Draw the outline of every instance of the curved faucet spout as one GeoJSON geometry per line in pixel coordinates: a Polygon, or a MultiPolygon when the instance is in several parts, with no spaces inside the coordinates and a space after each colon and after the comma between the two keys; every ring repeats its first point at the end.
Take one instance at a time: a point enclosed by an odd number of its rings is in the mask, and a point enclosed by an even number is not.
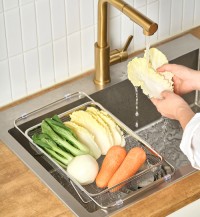
{"type": "MultiPolygon", "coordinates": [[[[146,35],[152,35],[157,31],[158,25],[150,19],[135,9],[124,1],[122,0],[99,0],[98,5],[98,30],[97,41],[95,44],[95,69],[96,69],[94,81],[97,84],[103,85],[104,84],[110,82],[110,74],[109,70],[110,60],[110,48],[108,44],[107,35],[107,7],[108,3],[110,4],[119,10],[127,16],[134,22],[143,28],[143,33],[146,35]]],[[[115,53],[115,61],[111,64],[120,62],[125,60],[129,57],[127,51],[123,51],[117,50],[113,53],[115,53]]]]}

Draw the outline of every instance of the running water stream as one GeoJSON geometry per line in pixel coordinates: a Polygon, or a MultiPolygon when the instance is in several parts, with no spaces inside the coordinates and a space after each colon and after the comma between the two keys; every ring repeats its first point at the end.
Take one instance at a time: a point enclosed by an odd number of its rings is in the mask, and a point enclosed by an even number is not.
{"type": "MultiPolygon", "coordinates": [[[[150,42],[150,38],[149,36],[145,36],[146,46],[146,52],[145,50],[146,54],[146,58],[147,62],[146,66],[147,78],[145,79],[148,79],[148,74],[149,60],[149,56],[150,42]]],[[[135,95],[136,99],[135,104],[136,104],[135,115],[135,121],[136,119],[135,123],[135,127],[137,128],[139,127],[138,120],[139,113],[138,108],[138,87],[135,87],[135,95]]]]}
{"type": "MultiPolygon", "coordinates": [[[[150,42],[150,38],[149,36],[145,36],[146,50],[145,49],[146,63],[146,79],[149,79],[148,76],[149,61],[150,57],[149,58],[150,42]]],[[[162,134],[163,144],[165,147],[166,142],[167,130],[168,119],[164,117],[162,117],[162,119],[161,123],[163,123],[161,128],[162,134]]],[[[138,106],[139,101],[138,100],[138,87],[135,87],[135,99],[136,97],[135,104],[135,127],[137,128],[139,127],[138,120],[139,115],[138,106]]],[[[163,149],[162,152],[163,156],[165,153],[165,149],[163,149]]]]}
{"type": "Polygon", "coordinates": [[[150,44],[150,36],[145,36],[146,45],[146,49],[145,54],[146,52],[146,56],[147,66],[146,64],[147,76],[148,74],[149,60],[149,56],[150,44]]]}
{"type": "Polygon", "coordinates": [[[138,87],[135,87],[135,95],[136,99],[135,104],[136,105],[135,109],[136,107],[135,112],[135,126],[137,129],[139,125],[138,124],[138,118],[139,114],[138,109],[138,87]]]}

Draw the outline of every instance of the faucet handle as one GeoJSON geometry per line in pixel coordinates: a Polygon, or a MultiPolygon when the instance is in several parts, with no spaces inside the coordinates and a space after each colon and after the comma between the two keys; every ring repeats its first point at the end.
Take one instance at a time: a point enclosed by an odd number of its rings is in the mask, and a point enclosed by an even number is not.
{"type": "Polygon", "coordinates": [[[133,38],[133,35],[130,35],[127,40],[124,46],[121,51],[123,52],[127,51],[128,48],[133,38]]]}
{"type": "Polygon", "coordinates": [[[110,52],[110,65],[124,61],[128,59],[128,54],[127,50],[133,38],[133,37],[134,36],[130,35],[127,40],[124,46],[121,50],[117,49],[114,50],[110,52]]]}

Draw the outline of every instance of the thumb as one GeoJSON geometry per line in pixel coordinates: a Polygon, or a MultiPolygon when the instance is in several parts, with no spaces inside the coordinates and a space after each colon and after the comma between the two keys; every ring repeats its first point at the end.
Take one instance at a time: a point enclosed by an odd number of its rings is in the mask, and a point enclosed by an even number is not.
{"type": "Polygon", "coordinates": [[[158,72],[163,72],[171,70],[170,69],[170,65],[169,64],[165,64],[161,66],[156,69],[158,72]]]}
{"type": "Polygon", "coordinates": [[[150,99],[155,106],[158,104],[159,99],[153,98],[150,99]]]}
{"type": "Polygon", "coordinates": [[[162,98],[166,98],[170,96],[172,93],[173,92],[169,91],[166,90],[162,92],[161,93],[162,98]]]}

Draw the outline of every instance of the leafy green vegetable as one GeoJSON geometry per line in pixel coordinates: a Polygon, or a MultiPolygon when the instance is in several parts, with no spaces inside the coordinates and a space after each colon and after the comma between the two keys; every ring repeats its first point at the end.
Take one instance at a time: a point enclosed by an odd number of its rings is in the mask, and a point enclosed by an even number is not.
{"type": "Polygon", "coordinates": [[[81,155],[89,153],[89,149],[85,146],[81,144],[81,146],[77,141],[73,136],[73,135],[69,133],[70,132],[57,125],[58,121],[57,123],[55,120],[56,124],[51,122],[54,121],[48,118],[44,120],[42,122],[41,129],[42,127],[42,132],[48,135],[49,135],[49,137],[61,147],[63,148],[75,156],[81,155]],[[75,147],[65,140],[65,139],[62,138],[68,137],[68,141],[72,140],[76,145],[78,147],[75,147]],[[61,133],[59,132],[62,131],[61,133]],[[51,127],[50,125],[51,123],[51,127]],[[65,133],[65,137],[64,136],[65,133]]]}
{"type": "Polygon", "coordinates": [[[77,138],[73,131],[68,127],[65,125],[64,124],[58,116],[59,115],[55,115],[51,118],[53,119],[48,118],[45,120],[50,120],[52,124],[56,125],[68,131],[76,138],[77,138]]]}
{"type": "Polygon", "coordinates": [[[64,151],[60,148],[57,145],[47,134],[42,133],[40,134],[34,134],[32,138],[34,143],[35,143],[41,147],[42,148],[56,160],[62,167],[66,168],[66,167],[73,158],[74,157],[70,154],[64,151]]]}
{"type": "Polygon", "coordinates": [[[55,115],[51,118],[54,120],[58,122],[62,123],[62,122],[58,115],[55,115]]]}
{"type": "Polygon", "coordinates": [[[81,151],[85,153],[85,154],[90,152],[89,151],[88,147],[87,147],[75,138],[71,132],[71,129],[70,131],[65,129],[66,127],[68,130],[68,127],[63,124],[65,127],[60,126],[60,124],[57,124],[59,123],[49,118],[46,118],[45,120],[54,131],[60,136],[65,139],[70,143],[81,151]]]}

